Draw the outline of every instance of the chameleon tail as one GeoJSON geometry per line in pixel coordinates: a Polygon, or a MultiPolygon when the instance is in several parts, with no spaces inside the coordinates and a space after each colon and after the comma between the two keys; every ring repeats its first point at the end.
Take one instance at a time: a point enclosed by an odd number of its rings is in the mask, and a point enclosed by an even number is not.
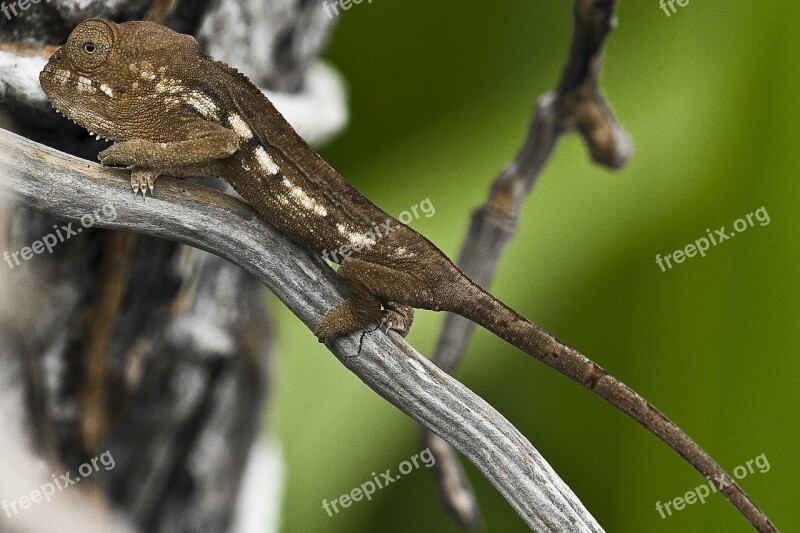
{"type": "Polygon", "coordinates": [[[583,355],[563,343],[523,317],[469,280],[462,277],[450,293],[453,299],[450,310],[480,325],[506,341],[588,389],[631,417],[671,447],[713,484],[760,532],[773,532],[777,530],[767,517],[727,473],[696,443],[675,424],[637,393],[583,355]]]}

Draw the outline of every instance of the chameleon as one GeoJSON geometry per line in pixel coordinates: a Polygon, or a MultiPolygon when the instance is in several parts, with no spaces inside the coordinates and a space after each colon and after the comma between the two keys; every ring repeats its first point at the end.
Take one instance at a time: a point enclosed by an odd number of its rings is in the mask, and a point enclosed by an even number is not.
{"type": "Polygon", "coordinates": [[[288,238],[320,255],[335,250],[348,250],[338,262],[337,276],[346,290],[346,299],[325,313],[313,332],[321,342],[330,343],[339,337],[377,325],[405,336],[412,324],[414,308],[455,313],[470,320],[605,399],[668,444],[706,477],[761,531],[776,531],[775,527],[743,490],[699,445],[645,399],[596,364],[511,309],[466,276],[444,253],[417,231],[396,220],[356,190],[300,137],[263,93],[241,72],[205,54],[195,39],[154,23],[136,21],[119,24],[103,19],[90,19],[79,24],[70,34],[66,43],[55,51],[40,74],[40,85],[56,110],[91,133],[115,142],[98,155],[102,165],[130,168],[133,193],[152,194],[159,175],[222,177],[262,217],[288,238]]]}

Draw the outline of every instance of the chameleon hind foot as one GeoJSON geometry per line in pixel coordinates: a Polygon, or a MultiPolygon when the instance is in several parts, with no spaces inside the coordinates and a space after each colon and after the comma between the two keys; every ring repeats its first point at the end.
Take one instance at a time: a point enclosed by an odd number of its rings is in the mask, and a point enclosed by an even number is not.
{"type": "Polygon", "coordinates": [[[414,308],[407,305],[397,304],[392,301],[384,305],[384,309],[381,311],[380,322],[381,329],[388,333],[389,329],[395,331],[403,337],[406,337],[410,330],[414,317],[414,308]]]}

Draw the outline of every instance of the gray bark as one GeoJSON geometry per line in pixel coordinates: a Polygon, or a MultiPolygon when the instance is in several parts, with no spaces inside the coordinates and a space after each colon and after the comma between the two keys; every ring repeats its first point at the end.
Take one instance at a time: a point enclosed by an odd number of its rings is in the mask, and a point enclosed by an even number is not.
{"type": "MultiPolygon", "coordinates": [[[[188,245],[96,228],[86,229],[53,251],[11,268],[4,262],[0,268],[3,299],[0,371],[5,383],[17,384],[11,405],[20,413],[17,439],[7,447],[21,457],[46,459],[48,473],[75,472],[81,464],[109,450],[115,461],[114,469],[101,469],[68,492],[70,501],[94,493],[83,508],[96,510],[60,524],[65,531],[101,530],[90,526],[105,514],[108,531],[113,530],[111,508],[145,532],[231,532],[239,524],[264,522],[235,516],[237,512],[268,512],[266,508],[242,510],[240,489],[248,465],[263,463],[264,445],[255,445],[268,381],[272,339],[260,281],[225,260],[188,245]]],[[[0,14],[0,49],[0,102],[14,130],[66,152],[94,160],[101,144],[53,112],[38,86],[38,73],[51,50],[44,47],[63,43],[75,24],[97,15],[117,20],[138,19],[158,13],[176,30],[195,33],[207,49],[240,51],[235,57],[218,53],[267,89],[287,94],[270,94],[291,120],[312,125],[315,113],[329,118],[302,131],[312,143],[328,136],[344,123],[342,92],[335,77],[313,63],[332,28],[317,2],[297,0],[172,2],[63,0],[33,5],[10,21],[0,14]]],[[[50,213],[39,214],[17,203],[5,206],[0,221],[3,250],[20,250],[65,224],[50,213]]],[[[0,512],[2,530],[51,531],[36,520],[57,510],[43,505],[10,517],[0,512]]],[[[35,476],[0,491],[1,496],[16,500],[43,483],[35,476]]],[[[208,180],[205,184],[225,189],[224,183],[208,180]]]]}

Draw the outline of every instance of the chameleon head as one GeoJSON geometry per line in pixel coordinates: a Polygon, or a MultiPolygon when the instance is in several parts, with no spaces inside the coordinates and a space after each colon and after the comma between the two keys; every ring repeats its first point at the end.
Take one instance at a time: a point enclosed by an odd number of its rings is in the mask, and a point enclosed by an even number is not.
{"type": "Polygon", "coordinates": [[[119,24],[103,19],[90,19],[79,24],[71,33],[66,44],[54,53],[40,75],[40,84],[56,110],[92,133],[117,141],[139,138],[168,143],[170,134],[165,115],[170,111],[169,106],[177,104],[183,87],[178,87],[174,79],[183,79],[183,63],[179,60],[200,53],[198,44],[192,37],[178,34],[162,26],[147,22],[132,22],[119,24]]]}

